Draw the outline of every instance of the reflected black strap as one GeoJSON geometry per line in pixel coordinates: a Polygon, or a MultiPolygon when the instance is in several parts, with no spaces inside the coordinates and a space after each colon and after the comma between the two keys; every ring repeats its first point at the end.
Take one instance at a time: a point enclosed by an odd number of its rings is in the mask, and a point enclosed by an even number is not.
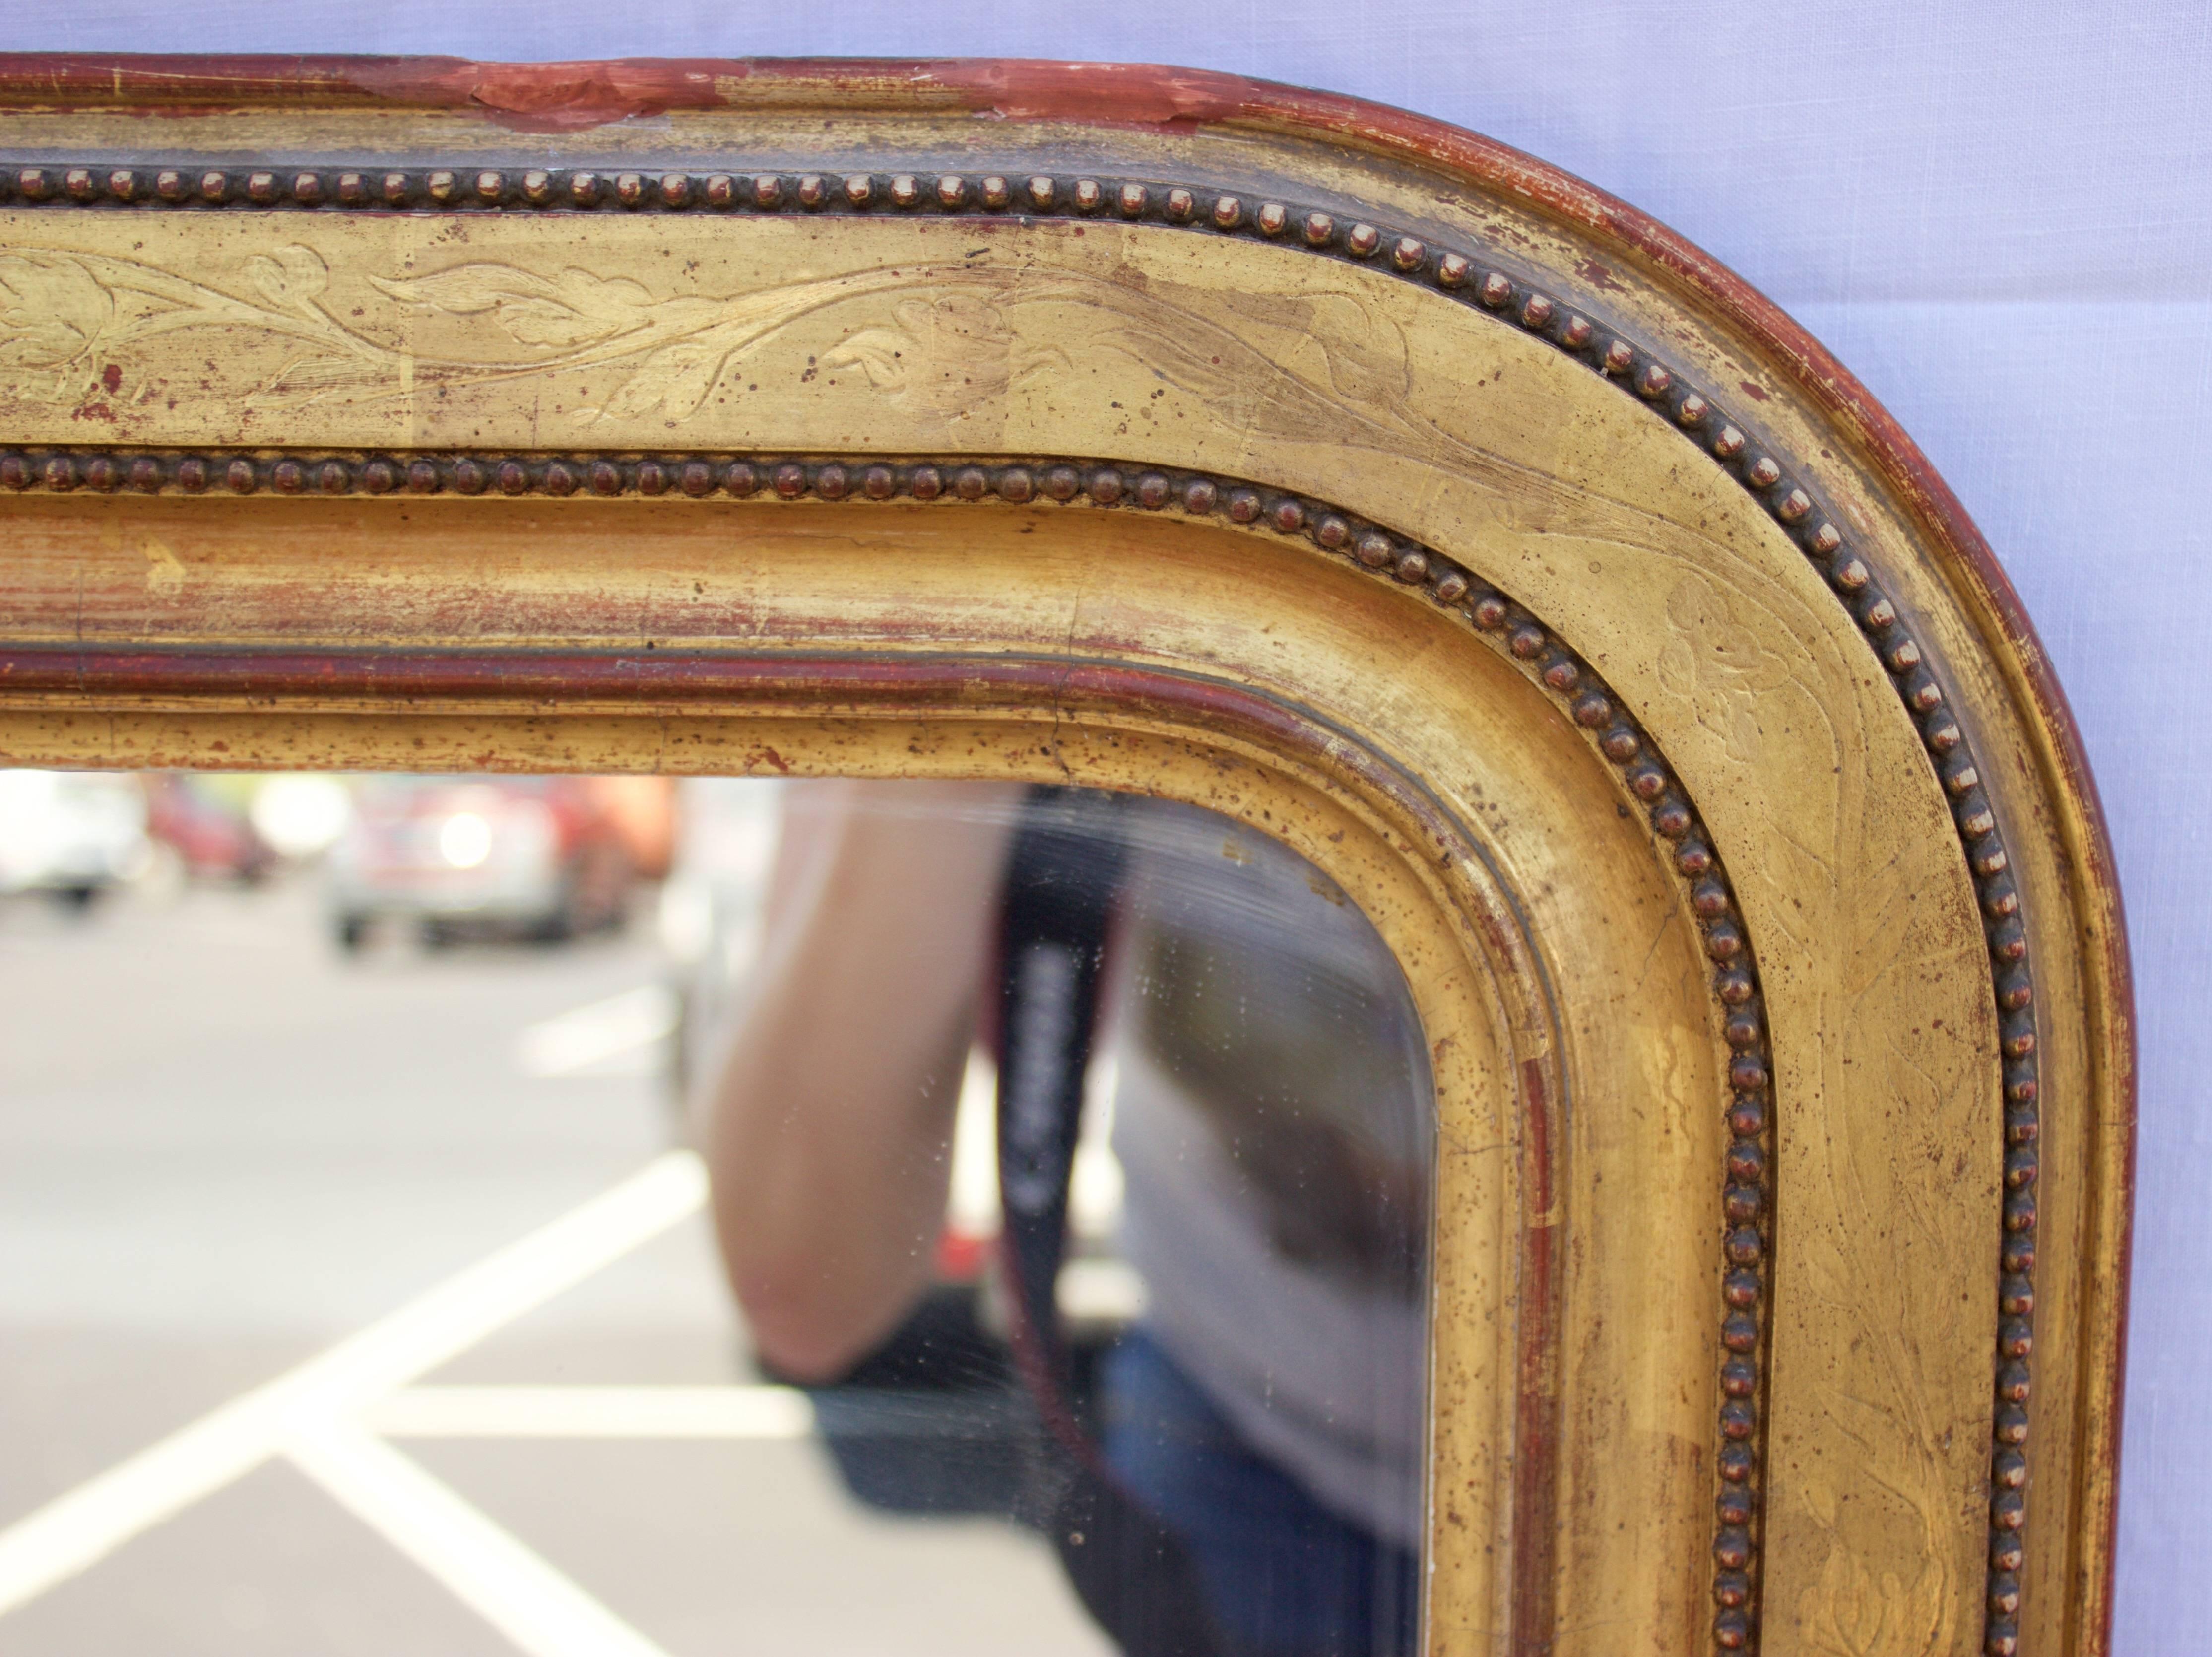
{"type": "Polygon", "coordinates": [[[1106,794],[1043,787],[1026,795],[1009,856],[999,939],[998,1118],[1004,1257],[1012,1296],[1016,1359],[1069,1473],[1050,1519],[1055,1550],[1088,1611],[1129,1657],[1214,1657],[1218,1650],[1197,1573],[1180,1538],[1110,1477],[1072,1405],[1072,1369],[1057,1312],[1056,1285],[1066,1252],[1070,1190],[1081,1120],[1085,1075],[1096,1033],[1105,952],[1127,861],[1120,800],[1106,794]]]}
{"type": "Polygon", "coordinates": [[[1071,1374],[1057,1315],[1055,1287],[1066,1251],[1070,1186],[1080,1125],[1085,1075],[1095,1038],[1105,949],[1126,861],[1117,801],[1110,795],[1059,788],[1036,788],[1026,795],[1009,856],[999,936],[998,1133],[1004,1254],[1016,1308],[1016,1354],[1055,1435],[1071,1452],[1089,1457],[1066,1404],[1071,1374]]]}

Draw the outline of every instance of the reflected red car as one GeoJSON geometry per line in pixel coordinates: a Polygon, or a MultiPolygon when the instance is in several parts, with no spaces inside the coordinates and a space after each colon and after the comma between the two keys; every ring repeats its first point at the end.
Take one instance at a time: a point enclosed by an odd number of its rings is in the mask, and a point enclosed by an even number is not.
{"type": "Polygon", "coordinates": [[[187,874],[198,878],[231,879],[252,885],[267,875],[279,861],[277,853],[254,827],[240,799],[224,797],[202,778],[184,773],[155,773],[144,777],[148,798],[148,830],[153,838],[175,850],[187,874]]]}

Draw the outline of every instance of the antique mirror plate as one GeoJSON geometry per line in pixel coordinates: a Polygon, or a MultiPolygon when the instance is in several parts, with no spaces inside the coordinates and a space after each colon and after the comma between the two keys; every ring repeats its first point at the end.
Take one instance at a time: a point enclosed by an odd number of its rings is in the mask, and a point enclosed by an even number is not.
{"type": "MultiPolygon", "coordinates": [[[[1399,959],[1422,1025],[1438,1102],[1425,1642],[1429,1651],[2099,1652],[2106,1623],[2132,1060],[2118,886],[2063,699],[1988,548],[1906,438],[1816,343],[1689,245],[1587,186],[1470,134],[1352,101],[1182,71],[1026,64],[460,64],[448,60],[13,59],[0,65],[0,750],[11,765],[645,771],[1079,782],[1206,806],[1304,854],[1366,913],[1399,959]]],[[[0,1544],[0,1587],[88,1563],[119,1540],[65,1514],[0,1544]]]]}

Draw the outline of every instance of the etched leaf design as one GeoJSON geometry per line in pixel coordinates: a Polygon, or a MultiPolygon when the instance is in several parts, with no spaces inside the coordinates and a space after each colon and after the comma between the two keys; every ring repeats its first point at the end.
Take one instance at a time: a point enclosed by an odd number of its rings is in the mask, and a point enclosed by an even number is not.
{"type": "Polygon", "coordinates": [[[1692,700],[1698,722],[1723,740],[1731,758],[1746,766],[1755,763],[1762,743],[1759,710],[1788,677],[1781,658],[1761,642],[1760,621],[1749,600],[1731,594],[1699,575],[1680,578],[1668,594],[1665,609],[1669,624],[1658,664],[1661,680],[1671,691],[1692,700]]]}
{"type": "Polygon", "coordinates": [[[375,384],[380,372],[380,365],[351,355],[318,355],[292,360],[265,381],[246,400],[252,406],[283,402],[301,395],[319,395],[337,388],[375,384]]]}
{"type": "Polygon", "coordinates": [[[911,335],[896,329],[878,328],[862,331],[833,349],[823,357],[823,367],[832,371],[854,366],[860,367],[872,387],[881,393],[896,393],[903,389],[907,380],[905,356],[915,345],[911,335]]]}
{"type": "MultiPolygon", "coordinates": [[[[671,341],[652,348],[596,417],[602,419],[664,411],[671,424],[688,418],[701,407],[732,359],[771,336],[798,316],[871,292],[913,287],[948,278],[945,274],[883,270],[817,280],[722,299],[678,297],[654,302],[649,308],[649,334],[635,341],[619,339],[603,354],[611,356],[645,349],[657,338],[671,341]]],[[[908,317],[933,314],[945,301],[908,300],[897,313],[908,317]]],[[[950,275],[952,281],[988,279],[964,271],[950,275]]]]}
{"type": "Polygon", "coordinates": [[[1009,380],[1012,331],[999,307],[985,296],[955,292],[902,301],[892,312],[900,327],[864,330],[823,355],[822,366],[833,370],[858,365],[875,389],[948,421],[1003,397],[1009,380]]]}
{"type": "Polygon", "coordinates": [[[613,332],[605,319],[593,316],[556,301],[527,297],[501,303],[497,320],[512,338],[526,345],[566,348],[593,342],[613,332]]]}
{"type": "Polygon", "coordinates": [[[114,297],[80,261],[65,254],[28,253],[0,254],[0,362],[31,369],[59,369],[86,356],[114,320],[114,297]]]}
{"type": "Polygon", "coordinates": [[[1829,1554],[1818,1579],[1802,1594],[1797,1633],[1808,1649],[1826,1657],[1881,1657],[1881,1654],[1933,1653],[1949,1649],[1954,1614],[1949,1608],[1948,1574],[1936,1560],[1929,1559],[1909,1585],[1893,1571],[1875,1575],[1855,1550],[1838,1547],[1829,1554]]]}
{"type": "Polygon", "coordinates": [[[328,288],[329,272],[324,259],[312,249],[300,244],[289,244],[250,258],[245,264],[246,273],[258,291],[271,304],[295,311],[319,298],[328,288]]]}
{"type": "Polygon", "coordinates": [[[1404,333],[1392,319],[1346,294],[1322,295],[1313,302],[1312,332],[1323,342],[1332,387],[1341,395],[1370,408],[1388,409],[1403,401],[1411,389],[1412,378],[1404,333]]]}
{"type": "Polygon", "coordinates": [[[1411,381],[1403,335],[1395,321],[1349,295],[1224,294],[1193,289],[1152,276],[1142,283],[1070,277],[1032,285],[1021,295],[1024,309],[1058,311],[1058,329],[1024,325],[1024,340],[1062,331],[1088,354],[1107,351],[1125,357],[1158,380],[1206,403],[1211,415],[1226,427],[1302,442],[1401,449],[1410,441],[1480,470],[1486,459],[1404,406],[1411,381]],[[1324,344],[1323,328],[1341,332],[1324,344]]]}
{"type": "Polygon", "coordinates": [[[378,290],[401,302],[457,316],[492,313],[500,326],[517,343],[534,347],[567,349],[600,343],[647,325],[656,312],[685,302],[654,302],[646,288],[627,278],[603,278],[572,266],[550,277],[502,264],[483,262],[461,265],[423,277],[400,279],[370,278],[378,290]]]}
{"type": "Polygon", "coordinates": [[[385,295],[403,303],[438,310],[449,314],[473,314],[525,298],[544,297],[552,284],[538,276],[502,265],[480,263],[460,265],[425,277],[409,278],[369,277],[370,283],[385,295]]]}
{"type": "Polygon", "coordinates": [[[1372,416],[1390,416],[1407,397],[1413,383],[1404,332],[1392,319],[1346,291],[1302,297],[1275,294],[1231,294],[1215,296],[1216,302],[1241,324],[1261,331],[1253,344],[1286,363],[1299,342],[1308,342],[1319,352],[1328,392],[1372,416]],[[1276,336],[1272,353],[1260,343],[1269,335],[1276,336]]]}
{"type": "Polygon", "coordinates": [[[661,407],[671,421],[683,421],[695,413],[711,391],[738,342],[720,338],[681,341],[650,354],[611,399],[605,414],[629,417],[661,407]]]}

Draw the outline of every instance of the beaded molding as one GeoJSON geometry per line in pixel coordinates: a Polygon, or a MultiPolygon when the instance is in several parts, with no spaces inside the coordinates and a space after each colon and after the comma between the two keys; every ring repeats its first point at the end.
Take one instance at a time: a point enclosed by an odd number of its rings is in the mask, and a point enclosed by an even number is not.
{"type": "MultiPolygon", "coordinates": [[[[0,165],[0,204],[100,210],[361,210],[1012,215],[1025,219],[1115,219],[1260,239],[1389,271],[1510,320],[1612,381],[1677,426],[1767,510],[1833,588],[1881,661],[1915,722],[1948,797],[1986,921],[2003,1059],[2005,1154],[1984,1653],[2016,1657],[2026,1509],[2039,1109],[2033,977],[2009,858],[1973,758],[1942,687],[1892,600],[1811,490],[1717,405],[1646,349],[1495,264],[1328,210],[1158,180],[1023,174],[817,173],[493,168],[210,168],[182,164],[0,165]]],[[[184,455],[59,449],[0,454],[0,487],[342,495],[355,492],[739,496],[1121,503],[1267,524],[1429,591],[1491,635],[1510,628],[1509,649],[1548,688],[1605,727],[1595,739],[1654,816],[1683,825],[1677,857],[1723,984],[1739,971],[1747,989],[1730,1009],[1732,1140],[1725,1192],[1723,1363],[1712,1641],[1723,1652],[1757,1650],[1758,1522],[1754,1475],[1763,1459],[1764,1258],[1771,1218],[1765,1174],[1763,1037],[1747,946],[1716,863],[1674,785],[1588,667],[1524,612],[1440,556],[1307,499],[1194,474],[1040,462],[1038,466],[593,457],[184,455]],[[1759,1100],[1756,1132],[1734,1131],[1744,1100],[1759,1100]],[[1752,1035],[1738,1047],[1735,1019],[1745,1006],[1752,1035]],[[1694,874],[1681,862],[1693,848],[1706,862],[1694,874]]]]}

